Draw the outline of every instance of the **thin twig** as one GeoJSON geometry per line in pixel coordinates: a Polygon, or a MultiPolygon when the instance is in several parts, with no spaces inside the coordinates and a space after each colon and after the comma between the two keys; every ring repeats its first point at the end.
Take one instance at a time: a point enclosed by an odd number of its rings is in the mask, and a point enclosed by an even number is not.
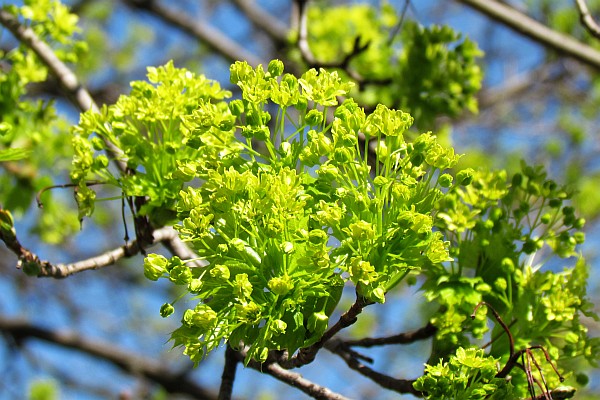
{"type": "Polygon", "coordinates": [[[600,39],[600,26],[596,23],[591,14],[586,4],[585,0],[575,0],[580,15],[580,19],[582,23],[589,33],[595,37],[600,39]]]}
{"type": "Polygon", "coordinates": [[[198,399],[215,399],[216,395],[212,393],[189,378],[187,372],[187,367],[183,372],[173,371],[162,362],[140,356],[126,351],[114,345],[85,337],[72,332],[53,330],[41,327],[24,320],[7,318],[0,316],[0,331],[13,338],[16,343],[20,345],[24,342],[33,339],[37,339],[56,344],[60,346],[77,350],[89,355],[108,361],[122,370],[130,374],[143,377],[161,386],[169,393],[179,393],[191,395],[198,399]]]}
{"type": "MultiPolygon", "coordinates": [[[[45,187],[36,193],[36,201],[38,208],[43,208],[43,202],[41,201],[41,197],[46,191],[55,189],[64,188],[71,188],[76,187],[79,185],[72,183],[67,183],[69,184],[65,184],[53,185],[45,187]]],[[[98,181],[92,181],[88,182],[85,182],[86,186],[92,186],[97,185],[106,184],[106,182],[98,181]]]]}
{"type": "Polygon", "coordinates": [[[382,387],[396,392],[405,394],[408,393],[418,396],[422,394],[413,387],[414,380],[398,379],[378,372],[360,362],[347,346],[344,341],[334,339],[326,343],[325,348],[343,359],[350,368],[358,372],[362,375],[370,379],[382,387]]]}
{"type": "Polygon", "coordinates": [[[501,2],[489,0],[456,0],[475,9],[515,31],[524,35],[534,40],[567,56],[572,57],[584,63],[597,69],[600,69],[600,52],[589,46],[575,39],[571,35],[564,34],[552,29],[528,16],[501,2]]]}
{"type": "Polygon", "coordinates": [[[510,349],[510,356],[512,357],[515,351],[514,348],[514,339],[510,330],[508,326],[504,322],[500,316],[494,308],[488,303],[483,301],[478,304],[475,308],[471,316],[472,320],[476,317],[476,313],[481,306],[484,305],[491,311],[497,321],[501,326],[508,336],[510,349]]]}
{"type": "Polygon", "coordinates": [[[431,337],[436,333],[437,329],[433,324],[429,323],[426,326],[410,332],[406,332],[387,337],[377,338],[366,338],[355,340],[345,340],[343,344],[350,346],[370,347],[393,344],[409,344],[421,340],[427,339],[431,337]]]}
{"type": "Polygon", "coordinates": [[[232,40],[219,30],[210,26],[205,22],[199,22],[183,12],[177,11],[169,7],[162,6],[159,2],[152,0],[122,0],[126,5],[147,11],[166,22],[182,30],[197,39],[229,61],[245,60],[252,65],[264,64],[261,59],[249,52],[232,40]]]}

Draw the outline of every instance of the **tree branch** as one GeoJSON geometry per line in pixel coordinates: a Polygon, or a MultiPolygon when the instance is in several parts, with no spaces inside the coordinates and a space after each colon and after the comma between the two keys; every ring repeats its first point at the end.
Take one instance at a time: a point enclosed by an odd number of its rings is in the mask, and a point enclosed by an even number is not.
{"type": "Polygon", "coordinates": [[[215,395],[189,378],[185,372],[174,372],[168,368],[161,362],[139,356],[107,343],[96,340],[87,339],[73,332],[58,331],[40,327],[24,320],[12,319],[0,316],[0,331],[9,336],[19,345],[30,339],[38,339],[82,352],[108,361],[127,373],[143,377],[162,386],[167,392],[188,394],[198,399],[216,399],[215,395]]]}
{"type": "Polygon", "coordinates": [[[588,31],[591,35],[595,37],[600,39],[600,26],[596,23],[591,14],[586,4],[585,0],[575,0],[578,10],[580,14],[580,19],[583,25],[588,31]]]}
{"type": "Polygon", "coordinates": [[[289,28],[278,19],[268,12],[263,9],[253,0],[231,0],[246,16],[254,25],[266,33],[278,44],[285,44],[287,40],[289,28]]]}
{"type": "Polygon", "coordinates": [[[413,343],[419,340],[427,339],[433,336],[438,329],[429,322],[427,325],[414,331],[401,333],[393,336],[378,338],[365,338],[357,340],[343,340],[343,345],[350,346],[369,347],[393,344],[406,344],[413,343]]]}
{"type": "Polygon", "coordinates": [[[349,349],[344,341],[340,340],[332,340],[325,345],[326,349],[339,356],[343,359],[350,368],[369,378],[382,387],[403,394],[409,393],[418,396],[423,395],[413,387],[414,380],[399,379],[380,373],[361,363],[356,355],[349,349]]]}
{"type": "MultiPolygon", "coordinates": [[[[249,367],[262,373],[266,373],[272,376],[278,380],[296,388],[313,398],[323,400],[349,400],[344,396],[334,392],[326,387],[317,384],[304,378],[299,374],[288,370],[273,362],[267,363],[262,363],[252,360],[248,364],[249,367]]],[[[246,349],[236,352],[239,362],[243,362],[246,355],[246,349]]]]}
{"type": "MultiPolygon", "coordinates": [[[[88,270],[97,269],[111,265],[115,263],[122,258],[128,258],[138,254],[140,250],[137,240],[131,242],[117,248],[87,259],[67,264],[52,264],[51,262],[42,260],[34,253],[22,246],[14,234],[11,240],[3,235],[0,237],[5,243],[9,249],[19,257],[19,262],[18,267],[25,267],[27,263],[29,268],[37,268],[39,277],[65,278],[71,275],[88,270]]],[[[174,254],[183,259],[193,259],[195,255],[179,239],[176,231],[171,227],[164,227],[153,231],[153,241],[151,245],[162,243],[174,254]]]]}
{"type": "Polygon", "coordinates": [[[596,69],[600,69],[600,52],[589,46],[573,38],[572,36],[558,32],[505,4],[496,1],[486,0],[458,0],[458,1],[471,7],[515,31],[528,37],[562,54],[576,59],[596,69]]]}
{"type": "Polygon", "coordinates": [[[236,374],[237,364],[238,366],[239,361],[237,357],[236,351],[232,349],[228,344],[225,353],[225,359],[218,398],[218,400],[230,400],[232,396],[233,386],[236,374]]]}
{"type": "Polygon", "coordinates": [[[245,60],[252,65],[264,64],[261,59],[249,52],[225,35],[219,30],[204,23],[199,23],[183,12],[176,11],[164,6],[153,0],[122,0],[126,5],[147,11],[199,40],[211,49],[221,55],[229,61],[245,60]]]}

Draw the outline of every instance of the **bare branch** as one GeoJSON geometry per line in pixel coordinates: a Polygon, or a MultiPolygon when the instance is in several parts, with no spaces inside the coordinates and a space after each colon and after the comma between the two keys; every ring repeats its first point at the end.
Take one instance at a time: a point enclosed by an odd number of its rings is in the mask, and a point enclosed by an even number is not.
{"type": "Polygon", "coordinates": [[[305,348],[299,350],[298,354],[288,359],[279,360],[279,364],[284,368],[288,369],[295,368],[311,363],[315,358],[317,353],[325,344],[329,340],[341,330],[352,325],[357,321],[357,317],[365,307],[373,303],[362,297],[357,296],[357,299],[353,305],[340,318],[337,323],[327,330],[318,342],[309,347],[305,348]]]}
{"type": "Polygon", "coordinates": [[[388,375],[382,374],[363,364],[359,360],[348,348],[345,342],[341,340],[332,340],[325,344],[326,349],[339,356],[343,359],[350,368],[369,378],[382,387],[399,393],[409,393],[418,396],[422,394],[413,387],[414,380],[400,379],[394,378],[388,375]]]}
{"type": "MultiPolygon", "coordinates": [[[[349,400],[344,396],[334,392],[326,387],[317,384],[302,377],[302,375],[290,371],[273,362],[269,363],[262,363],[252,360],[248,364],[249,367],[261,372],[266,373],[283,382],[300,390],[313,398],[323,400],[349,400]]],[[[236,352],[239,361],[242,362],[246,355],[246,349],[236,352]]]]}
{"type": "Polygon", "coordinates": [[[238,366],[239,361],[237,357],[236,351],[229,346],[227,346],[225,353],[225,361],[222,375],[221,380],[221,384],[218,397],[218,400],[230,400],[232,396],[233,386],[236,374],[237,364],[238,366]]]}
{"type": "Polygon", "coordinates": [[[265,32],[278,44],[282,44],[287,42],[289,28],[280,22],[280,20],[260,7],[255,1],[251,0],[231,0],[246,16],[254,25],[265,32]]]}
{"type": "Polygon", "coordinates": [[[228,37],[219,30],[204,23],[199,23],[183,12],[176,11],[164,6],[153,0],[123,0],[123,2],[131,7],[142,9],[151,13],[168,23],[180,29],[199,40],[207,46],[224,57],[229,61],[245,60],[252,65],[264,64],[261,59],[246,50],[228,37]]]}
{"type": "Polygon", "coordinates": [[[429,322],[427,325],[414,331],[401,333],[393,336],[378,338],[366,338],[355,340],[345,340],[343,345],[350,346],[369,347],[393,344],[409,344],[421,340],[427,339],[431,337],[437,332],[437,328],[429,322]]]}
{"type": "Polygon", "coordinates": [[[522,34],[534,40],[567,56],[572,57],[596,69],[600,69],[600,52],[589,46],[575,39],[571,36],[554,30],[526,15],[507,5],[497,1],[485,0],[458,0],[458,1],[471,7],[517,32],[522,34]]]}
{"type": "MultiPolygon", "coordinates": [[[[8,237],[0,236],[10,250],[19,257],[19,267],[23,267],[27,263],[31,264],[38,269],[38,277],[64,278],[83,271],[97,269],[111,265],[117,262],[119,259],[131,257],[139,253],[140,249],[136,240],[115,249],[106,252],[94,257],[68,264],[53,264],[47,261],[42,260],[34,253],[22,246],[15,235],[8,237]]],[[[194,258],[194,254],[179,240],[177,233],[172,227],[164,227],[153,231],[153,241],[151,245],[163,242],[176,255],[183,259],[190,259],[194,258]]]]}
{"type": "Polygon", "coordinates": [[[152,359],[145,358],[133,353],[128,352],[116,346],[96,340],[91,340],[72,332],[58,331],[40,327],[24,320],[12,319],[0,316],[0,331],[12,337],[16,343],[20,345],[25,341],[32,339],[38,339],[72,349],[78,350],[89,355],[97,357],[110,362],[125,372],[143,377],[162,386],[167,391],[171,393],[183,393],[191,395],[198,399],[216,399],[215,395],[189,378],[185,371],[181,372],[174,372],[163,363],[152,359]]]}
{"type": "Polygon", "coordinates": [[[596,23],[591,14],[586,4],[585,0],[575,0],[578,9],[580,14],[580,19],[582,23],[589,33],[595,37],[600,39],[600,26],[596,23]]]}

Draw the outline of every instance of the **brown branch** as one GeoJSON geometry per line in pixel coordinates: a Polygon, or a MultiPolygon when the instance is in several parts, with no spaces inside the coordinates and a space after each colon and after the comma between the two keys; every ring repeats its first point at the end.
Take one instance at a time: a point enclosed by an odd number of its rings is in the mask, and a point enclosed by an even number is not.
{"type": "Polygon", "coordinates": [[[279,360],[279,364],[284,368],[289,369],[300,367],[313,362],[318,352],[325,344],[329,340],[341,330],[352,325],[357,321],[357,317],[365,307],[373,303],[362,297],[358,296],[355,302],[349,310],[345,312],[333,326],[327,330],[318,342],[306,348],[300,349],[296,355],[288,359],[283,359],[279,360]]]}
{"type": "MultiPolygon", "coordinates": [[[[317,384],[304,378],[299,374],[288,370],[273,362],[263,363],[251,360],[247,366],[260,372],[268,374],[272,376],[276,379],[300,390],[312,398],[323,400],[349,400],[344,396],[334,392],[326,387],[317,384]]],[[[236,353],[239,362],[243,362],[248,349],[244,349],[236,353]]]]}
{"type": "MultiPolygon", "coordinates": [[[[37,276],[41,277],[64,278],[77,273],[90,270],[102,268],[116,263],[119,259],[131,257],[139,253],[140,249],[136,240],[112,250],[107,251],[97,256],[72,263],[66,264],[53,264],[50,262],[42,260],[34,253],[22,246],[15,234],[13,238],[8,238],[3,235],[0,237],[5,243],[9,249],[19,257],[19,262],[18,267],[28,266],[28,268],[37,268],[37,276]]],[[[153,241],[151,245],[159,243],[166,243],[167,247],[176,255],[183,259],[190,259],[194,255],[179,239],[176,231],[169,226],[153,231],[153,241]]]]}
{"type": "Polygon", "coordinates": [[[585,0],[575,0],[580,16],[581,22],[591,35],[595,37],[600,39],[600,26],[596,23],[591,14],[586,4],[585,0]]]}
{"type": "Polygon", "coordinates": [[[429,322],[426,326],[410,332],[406,332],[387,337],[377,338],[366,338],[355,340],[345,340],[344,344],[348,346],[371,347],[392,344],[409,344],[421,340],[427,339],[431,337],[437,332],[437,328],[429,322]]]}
{"type": "Polygon", "coordinates": [[[289,29],[287,26],[280,22],[280,19],[274,16],[260,7],[255,1],[251,0],[231,0],[246,16],[255,26],[262,30],[278,44],[284,44],[287,42],[289,29]]]}
{"type": "Polygon", "coordinates": [[[506,324],[502,319],[498,313],[489,303],[483,301],[478,303],[475,308],[471,316],[472,319],[475,319],[478,310],[483,304],[491,311],[493,315],[504,331],[507,334],[509,342],[509,348],[511,358],[515,354],[514,343],[514,339],[511,332],[509,328],[506,324]]]}
{"type": "Polygon", "coordinates": [[[188,14],[162,6],[159,2],[152,0],[121,0],[128,6],[146,11],[197,39],[214,51],[221,55],[229,61],[245,60],[252,65],[264,64],[261,59],[246,50],[228,37],[219,30],[204,23],[200,23],[195,19],[191,18],[188,14]]]}
{"type": "Polygon", "coordinates": [[[418,396],[422,396],[422,394],[413,387],[414,380],[400,379],[394,378],[376,371],[360,362],[358,357],[351,352],[344,341],[340,340],[331,340],[325,345],[326,349],[339,356],[343,359],[350,368],[358,372],[362,375],[370,379],[382,387],[396,392],[405,394],[408,393],[418,396]]]}
{"type": "Polygon", "coordinates": [[[126,351],[113,345],[96,340],[92,340],[72,332],[52,330],[38,326],[24,320],[6,318],[0,316],[0,331],[9,336],[19,345],[30,339],[38,339],[64,347],[74,349],[95,357],[108,361],[122,370],[130,374],[143,377],[162,386],[168,393],[181,393],[190,395],[198,399],[216,399],[216,395],[189,378],[187,374],[188,370],[181,372],[174,372],[162,362],[140,356],[126,351]]]}
{"type": "Polygon", "coordinates": [[[227,345],[225,353],[225,359],[218,398],[218,400],[230,400],[232,397],[233,386],[236,374],[237,364],[238,366],[239,361],[237,357],[236,351],[227,345]]]}
{"type": "Polygon", "coordinates": [[[575,39],[571,35],[564,34],[552,29],[528,16],[505,4],[497,1],[487,0],[457,0],[460,2],[467,5],[472,8],[503,24],[511,29],[532,39],[562,54],[576,59],[596,69],[600,69],[600,52],[589,46],[575,39]]]}

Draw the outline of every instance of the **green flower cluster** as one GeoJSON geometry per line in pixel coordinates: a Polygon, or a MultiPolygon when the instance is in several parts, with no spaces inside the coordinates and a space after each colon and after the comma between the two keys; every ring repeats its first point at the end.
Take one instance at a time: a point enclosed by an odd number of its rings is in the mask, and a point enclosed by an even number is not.
{"type": "Polygon", "coordinates": [[[342,55],[354,54],[356,41],[367,48],[351,58],[350,67],[367,83],[361,87],[361,91],[353,94],[361,104],[377,105],[381,103],[408,111],[415,117],[418,126],[423,127],[431,126],[435,117],[441,115],[456,116],[466,110],[476,113],[478,109],[476,94],[480,88],[483,75],[476,61],[483,54],[474,42],[464,38],[447,26],[423,27],[413,21],[407,20],[403,22],[400,32],[393,33],[399,21],[396,9],[383,1],[380,8],[371,5],[361,4],[336,6],[315,4],[309,8],[309,44],[313,53],[319,56],[320,62],[331,63],[339,62],[342,55]]]}
{"type": "MultiPolygon", "coordinates": [[[[185,286],[198,299],[198,307],[185,311],[181,327],[173,333],[174,344],[186,346],[185,352],[196,362],[224,340],[237,347],[242,344],[250,346],[247,359],[265,360],[270,349],[287,350],[292,353],[319,340],[338,301],[345,281],[354,284],[358,294],[370,301],[384,303],[386,294],[410,272],[425,265],[451,260],[440,232],[434,232],[433,206],[444,196],[442,189],[453,184],[440,171],[455,165],[458,160],[452,149],[441,146],[431,134],[423,134],[410,144],[402,136],[412,123],[411,115],[381,106],[368,116],[351,98],[339,104],[339,97],[347,94],[351,87],[334,72],[310,70],[299,78],[283,73],[283,64],[275,59],[266,70],[261,66],[253,68],[241,61],[231,66],[231,81],[242,89],[241,99],[232,101],[221,115],[205,115],[203,126],[218,127],[224,115],[235,115],[235,122],[226,126],[237,130],[242,140],[231,146],[243,146],[236,159],[218,158],[202,176],[203,183],[199,188],[189,187],[177,192],[176,206],[179,234],[208,265],[202,267],[188,266],[176,257],[170,260],[153,254],[146,257],[145,272],[149,279],[167,278],[176,284],[185,286]],[[367,153],[358,140],[361,135],[376,148],[375,175],[371,171],[367,153]],[[329,107],[334,107],[333,120],[327,121],[329,107]],[[278,112],[268,112],[277,104],[278,112]]],[[[161,313],[168,316],[172,310],[167,306],[161,313]]]]}
{"type": "Polygon", "coordinates": [[[513,387],[509,380],[495,377],[498,372],[497,367],[498,360],[490,356],[485,356],[483,350],[470,348],[465,349],[461,347],[457,349],[455,356],[451,356],[448,362],[440,362],[436,365],[426,365],[425,374],[415,382],[414,387],[425,394],[424,399],[449,400],[459,399],[472,400],[495,399],[509,400],[521,398],[513,394],[513,387]]]}
{"type": "MultiPolygon", "coordinates": [[[[70,135],[67,122],[56,116],[52,101],[34,100],[27,96],[28,84],[45,81],[49,70],[28,46],[22,44],[9,51],[0,49],[0,56],[11,68],[0,68],[0,161],[9,173],[0,175],[0,204],[13,211],[17,219],[26,212],[37,192],[53,183],[51,177],[56,177],[67,170],[70,164],[56,161],[70,158],[71,154],[69,143],[70,135]]],[[[46,0],[25,0],[22,5],[6,4],[1,8],[16,17],[24,26],[28,27],[53,49],[58,58],[65,62],[77,62],[86,50],[86,44],[72,38],[77,31],[77,16],[68,12],[68,8],[58,1],[46,0]]],[[[77,215],[66,203],[46,192],[43,197],[44,209],[33,231],[45,242],[59,243],[79,229],[77,215]]]]}
{"type": "MultiPolygon", "coordinates": [[[[597,318],[586,295],[587,264],[577,252],[576,246],[584,241],[584,235],[580,230],[586,221],[575,216],[573,208],[568,203],[570,192],[548,179],[541,167],[533,167],[523,164],[521,171],[509,178],[504,171],[490,172],[480,171],[471,176],[471,184],[448,193],[440,202],[435,224],[451,243],[450,255],[455,259],[445,266],[438,264],[424,270],[427,279],[423,287],[427,299],[441,306],[430,321],[438,328],[430,364],[448,358],[460,346],[466,347],[472,343],[472,336],[480,339],[487,330],[487,317],[481,310],[473,320],[470,316],[479,302],[485,301],[496,310],[510,327],[517,349],[543,344],[556,363],[583,356],[595,365],[599,340],[587,337],[587,329],[580,321],[582,315],[597,318]],[[561,271],[551,270],[539,271],[552,254],[563,258],[577,257],[576,266],[561,271]]],[[[491,344],[490,354],[506,362],[509,355],[509,341],[498,324],[492,333],[492,337],[500,337],[491,344]]],[[[548,381],[557,385],[559,380],[547,364],[545,370],[548,381]]],[[[526,387],[515,382],[524,383],[526,377],[522,374],[514,377],[515,387],[526,387]]]]}
{"type": "Polygon", "coordinates": [[[148,68],[148,82],[140,81],[133,82],[131,93],[126,96],[121,96],[115,104],[103,107],[99,114],[91,110],[82,114],[73,139],[74,154],[71,180],[78,185],[77,196],[81,218],[91,215],[94,209],[95,192],[86,184],[92,178],[98,178],[121,189],[123,196],[142,197],[148,200],[138,212],[149,217],[156,227],[174,221],[178,193],[184,183],[205,175],[214,168],[216,162],[223,163],[239,150],[233,143],[234,135],[233,116],[223,99],[232,95],[217,83],[183,69],[176,69],[171,62],[159,68],[148,68]],[[106,147],[106,143],[111,143],[122,152],[118,157],[125,162],[130,173],[116,176],[112,173],[107,156],[101,152],[106,147]]]}

